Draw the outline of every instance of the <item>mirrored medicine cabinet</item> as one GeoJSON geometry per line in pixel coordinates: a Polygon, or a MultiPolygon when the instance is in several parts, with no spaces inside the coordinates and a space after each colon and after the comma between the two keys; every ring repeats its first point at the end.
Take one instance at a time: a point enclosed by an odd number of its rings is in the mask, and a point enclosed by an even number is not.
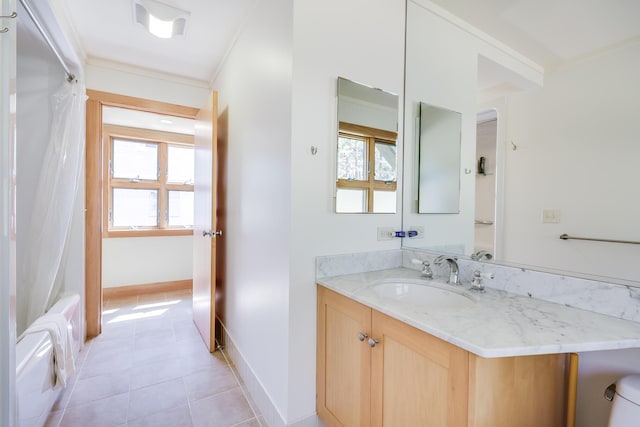
{"type": "Polygon", "coordinates": [[[461,113],[420,102],[419,107],[418,158],[418,213],[439,214],[457,214],[460,210],[460,187],[461,113]]]}
{"type": "Polygon", "coordinates": [[[343,78],[337,78],[337,120],[338,124],[337,141],[335,209],[336,213],[396,213],[398,202],[397,186],[398,180],[398,95],[343,78]]]}

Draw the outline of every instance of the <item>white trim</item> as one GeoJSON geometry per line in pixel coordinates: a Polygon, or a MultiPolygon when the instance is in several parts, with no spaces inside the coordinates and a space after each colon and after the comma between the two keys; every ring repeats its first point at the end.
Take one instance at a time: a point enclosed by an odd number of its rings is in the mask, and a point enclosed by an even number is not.
{"type": "Polygon", "coordinates": [[[544,73],[544,67],[535,62],[507,45],[475,27],[452,13],[428,0],[408,0],[415,4],[431,12],[473,36],[487,43],[525,65],[531,68],[538,73],[544,73]]]}
{"type": "Polygon", "coordinates": [[[221,322],[222,327],[224,346],[224,351],[230,361],[235,367],[238,374],[244,384],[243,391],[246,389],[251,397],[250,402],[258,407],[254,409],[262,424],[271,427],[323,427],[326,425],[315,414],[290,424],[286,422],[272,401],[264,387],[238,348],[229,332],[221,322]]]}
{"type": "Polygon", "coordinates": [[[205,81],[187,78],[172,74],[155,71],[114,61],[88,56],[86,64],[97,67],[114,70],[144,77],[166,81],[183,85],[206,89],[210,88],[209,83],[205,81]]]}

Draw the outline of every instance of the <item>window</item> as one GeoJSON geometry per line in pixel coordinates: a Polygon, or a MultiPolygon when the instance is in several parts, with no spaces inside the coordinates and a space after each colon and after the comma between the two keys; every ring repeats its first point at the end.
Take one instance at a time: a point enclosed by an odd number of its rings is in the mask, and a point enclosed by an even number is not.
{"type": "Polygon", "coordinates": [[[338,142],[336,208],[336,212],[349,213],[369,212],[380,213],[396,213],[396,199],[397,177],[396,145],[397,133],[341,122],[338,142]]]}
{"type": "Polygon", "coordinates": [[[104,229],[106,237],[118,237],[138,235],[176,235],[192,233],[194,214],[193,198],[194,164],[193,136],[115,126],[104,125],[104,151],[105,165],[104,169],[105,197],[104,229]]]}

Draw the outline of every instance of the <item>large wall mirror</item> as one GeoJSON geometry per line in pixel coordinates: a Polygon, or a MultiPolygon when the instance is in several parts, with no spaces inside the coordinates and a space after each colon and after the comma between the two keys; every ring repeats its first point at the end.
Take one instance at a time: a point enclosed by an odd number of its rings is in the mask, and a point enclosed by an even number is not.
{"type": "MultiPolygon", "coordinates": [[[[403,240],[403,247],[452,253],[466,258],[480,250],[488,250],[493,256],[492,262],[615,282],[640,287],[640,271],[637,266],[640,253],[640,220],[640,142],[640,119],[640,82],[637,78],[640,62],[640,27],[631,25],[626,28],[634,38],[616,39],[611,32],[591,34],[582,51],[558,53],[559,46],[569,46],[535,29],[548,55],[522,48],[518,53],[496,48],[489,39],[483,39],[432,10],[427,2],[407,0],[404,139],[413,142],[419,129],[416,110],[421,102],[462,112],[460,214],[419,214],[417,204],[418,165],[410,144],[405,144],[403,188],[403,228],[424,227],[424,237],[403,240]],[[604,241],[578,240],[570,237],[600,239],[604,241]],[[523,60],[520,52],[536,62],[523,60]],[[480,112],[493,112],[491,119],[480,112]],[[560,239],[563,234],[570,235],[568,240],[560,239]]],[[[474,22],[473,11],[449,10],[507,45],[517,48],[515,39],[500,38],[494,27],[474,22]]],[[[604,26],[609,18],[607,7],[594,15],[604,26]]],[[[443,0],[433,0],[440,7],[456,7],[443,0]]],[[[563,29],[553,34],[559,37],[573,32],[563,29]]],[[[495,14],[494,20],[505,19],[495,14]]]]}
{"type": "Polygon", "coordinates": [[[338,122],[335,209],[337,213],[395,213],[397,209],[397,198],[398,165],[397,152],[398,96],[391,93],[342,78],[337,78],[338,122]]]}

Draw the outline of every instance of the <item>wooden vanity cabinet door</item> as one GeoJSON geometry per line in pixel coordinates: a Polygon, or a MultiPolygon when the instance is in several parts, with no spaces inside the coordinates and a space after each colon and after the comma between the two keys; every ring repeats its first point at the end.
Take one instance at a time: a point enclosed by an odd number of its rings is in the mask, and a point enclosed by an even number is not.
{"type": "Polygon", "coordinates": [[[372,336],[380,342],[372,349],[372,426],[445,426],[450,427],[467,426],[468,378],[468,352],[397,320],[373,310],[372,315],[372,336]]]}
{"type": "Polygon", "coordinates": [[[511,427],[516,425],[520,427],[557,427],[566,426],[567,400],[567,369],[569,362],[569,355],[559,354],[494,358],[484,358],[471,354],[469,361],[469,427],[511,427]]]}
{"type": "Polygon", "coordinates": [[[316,405],[318,414],[328,426],[359,427],[370,426],[370,383],[371,349],[366,340],[362,341],[358,340],[358,334],[363,333],[370,335],[371,319],[371,309],[350,299],[322,287],[318,286],[318,328],[317,351],[317,388],[316,405]]]}

